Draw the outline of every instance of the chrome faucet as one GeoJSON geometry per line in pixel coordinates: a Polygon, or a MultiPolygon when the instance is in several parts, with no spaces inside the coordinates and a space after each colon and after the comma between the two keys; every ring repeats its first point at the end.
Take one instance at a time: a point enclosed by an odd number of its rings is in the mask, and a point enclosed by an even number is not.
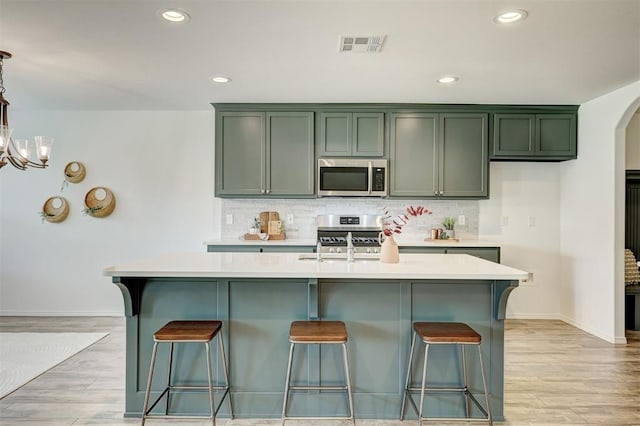
{"type": "Polygon", "coordinates": [[[318,241],[316,247],[316,259],[318,262],[322,262],[322,258],[321,254],[322,246],[320,241],[318,241]]]}
{"type": "Polygon", "coordinates": [[[354,262],[354,250],[352,238],[352,233],[348,232],[346,237],[347,243],[347,261],[350,262],[354,262]]]}

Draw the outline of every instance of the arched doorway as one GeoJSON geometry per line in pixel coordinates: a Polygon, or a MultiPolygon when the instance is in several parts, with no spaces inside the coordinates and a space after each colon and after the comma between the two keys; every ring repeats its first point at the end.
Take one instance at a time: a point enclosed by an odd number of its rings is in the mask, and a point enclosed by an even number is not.
{"type": "Polygon", "coordinates": [[[615,180],[616,184],[615,191],[615,263],[616,267],[615,280],[615,334],[618,336],[624,336],[625,332],[625,296],[624,273],[625,219],[626,163],[626,155],[627,127],[640,107],[640,97],[637,97],[625,111],[619,121],[615,131],[615,159],[616,163],[615,172],[615,180]]]}

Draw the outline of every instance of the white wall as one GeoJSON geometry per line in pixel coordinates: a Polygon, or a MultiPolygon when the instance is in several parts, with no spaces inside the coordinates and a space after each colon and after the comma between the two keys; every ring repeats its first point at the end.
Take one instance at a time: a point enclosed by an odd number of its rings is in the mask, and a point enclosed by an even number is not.
{"type": "Polygon", "coordinates": [[[92,112],[32,111],[12,111],[11,120],[15,137],[30,137],[36,134],[47,134],[56,137],[49,169],[20,172],[8,165],[0,171],[0,314],[5,315],[17,314],[44,315],[123,315],[122,298],[118,289],[100,272],[106,266],[161,252],[186,250],[203,251],[202,241],[214,234],[218,220],[213,220],[213,111],[182,112],[96,111],[92,112]],[[88,170],[84,182],[71,185],[61,193],[70,203],[70,213],[66,221],[58,224],[41,223],[38,213],[47,197],[59,194],[65,165],[71,161],[82,161],[88,170]],[[114,191],[117,201],[116,209],[110,217],[99,219],[82,215],[84,195],[92,186],[107,186],[114,191]]]}
{"type": "Polygon", "coordinates": [[[640,170],[640,109],[634,115],[626,130],[626,153],[625,157],[626,167],[627,170],[640,170]]]}
{"type": "Polygon", "coordinates": [[[507,317],[512,318],[559,318],[559,306],[556,295],[559,284],[560,272],[559,249],[560,245],[559,212],[559,174],[563,163],[493,162],[490,166],[490,199],[480,201],[479,238],[498,242],[501,246],[501,259],[502,263],[533,273],[532,278],[511,293],[507,307],[507,317]]]}
{"type": "Polygon", "coordinates": [[[624,342],[623,256],[624,238],[624,133],[632,113],[637,109],[640,92],[640,81],[583,104],[579,109],[578,146],[578,161],[565,162],[561,173],[560,206],[561,302],[561,312],[564,320],[604,339],[613,342],[624,342]]]}

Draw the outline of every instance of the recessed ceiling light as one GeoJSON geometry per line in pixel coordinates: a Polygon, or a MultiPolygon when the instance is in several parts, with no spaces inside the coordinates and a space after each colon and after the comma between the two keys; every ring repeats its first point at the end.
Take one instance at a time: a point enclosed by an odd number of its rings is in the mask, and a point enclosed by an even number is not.
{"type": "Polygon", "coordinates": [[[443,76],[437,80],[438,83],[445,84],[451,84],[459,80],[459,78],[455,76],[443,76]]]}
{"type": "Polygon", "coordinates": [[[211,80],[216,83],[227,83],[231,81],[231,78],[230,78],[226,76],[219,75],[211,77],[211,80]]]}
{"type": "Polygon", "coordinates": [[[180,10],[174,9],[166,10],[161,12],[161,16],[166,20],[172,22],[176,22],[176,23],[188,21],[191,17],[185,12],[180,10]]]}
{"type": "Polygon", "coordinates": [[[512,23],[518,21],[525,20],[528,15],[527,11],[523,10],[508,10],[510,11],[505,11],[495,16],[494,21],[497,23],[512,23]]]}

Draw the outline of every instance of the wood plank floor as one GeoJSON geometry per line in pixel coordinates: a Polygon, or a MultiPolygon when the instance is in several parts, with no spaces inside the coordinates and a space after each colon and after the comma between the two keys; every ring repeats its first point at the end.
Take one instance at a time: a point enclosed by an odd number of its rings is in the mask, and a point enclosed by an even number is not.
{"type": "MultiPolygon", "coordinates": [[[[506,324],[505,409],[506,425],[640,425],[640,332],[627,331],[628,345],[612,345],[559,321],[535,320],[508,320],[506,324]]],[[[124,425],[139,424],[139,419],[124,419],[124,319],[97,317],[86,318],[0,317],[0,332],[20,331],[61,332],[110,332],[109,336],[71,358],[9,395],[0,400],[0,425],[124,425]]],[[[278,420],[219,419],[217,424],[222,426],[279,425],[278,420]]],[[[416,423],[407,421],[358,420],[358,426],[398,426],[416,423]]],[[[342,425],[346,422],[302,422],[288,421],[287,426],[320,424],[327,426],[342,425]]],[[[204,425],[208,422],[166,421],[148,421],[149,425],[163,424],[204,425]]],[[[454,422],[458,426],[467,422],[454,422]]]]}

